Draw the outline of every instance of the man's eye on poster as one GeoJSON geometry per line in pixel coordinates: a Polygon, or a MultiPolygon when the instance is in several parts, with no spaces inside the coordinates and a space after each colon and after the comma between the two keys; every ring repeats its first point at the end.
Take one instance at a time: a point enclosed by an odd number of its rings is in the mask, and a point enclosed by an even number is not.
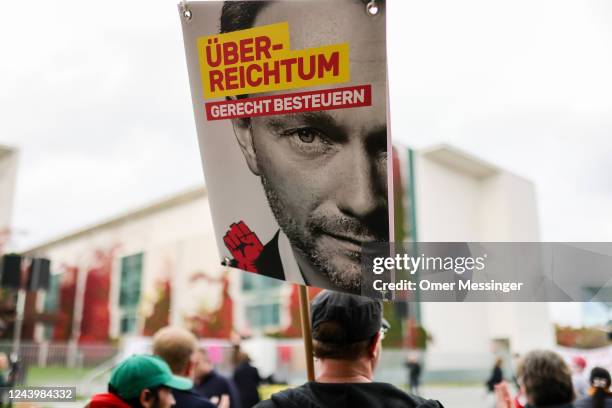
{"type": "Polygon", "coordinates": [[[221,261],[246,271],[309,286],[359,293],[363,279],[361,265],[363,244],[389,241],[387,97],[385,1],[377,1],[377,13],[368,13],[367,0],[328,0],[324,1],[277,1],[187,2],[180,6],[188,68],[200,149],[221,261]]]}

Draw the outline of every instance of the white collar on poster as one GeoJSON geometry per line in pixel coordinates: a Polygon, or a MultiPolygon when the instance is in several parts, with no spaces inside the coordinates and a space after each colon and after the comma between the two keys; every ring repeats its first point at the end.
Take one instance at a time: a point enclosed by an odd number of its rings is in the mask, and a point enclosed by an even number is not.
{"type": "Polygon", "coordinates": [[[286,235],[282,231],[279,231],[278,245],[279,253],[286,281],[303,285],[305,284],[305,282],[292,250],[290,243],[286,235]]]}

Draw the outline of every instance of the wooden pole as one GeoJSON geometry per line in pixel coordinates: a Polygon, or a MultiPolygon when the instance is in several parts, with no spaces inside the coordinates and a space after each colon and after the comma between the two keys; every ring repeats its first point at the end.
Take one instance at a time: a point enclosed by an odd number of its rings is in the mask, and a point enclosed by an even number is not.
{"type": "Polygon", "coordinates": [[[315,379],[312,345],[312,337],[310,321],[310,313],[308,291],[308,287],[300,285],[299,286],[300,316],[301,320],[302,334],[304,343],[306,363],[308,381],[314,381],[315,379]]]}

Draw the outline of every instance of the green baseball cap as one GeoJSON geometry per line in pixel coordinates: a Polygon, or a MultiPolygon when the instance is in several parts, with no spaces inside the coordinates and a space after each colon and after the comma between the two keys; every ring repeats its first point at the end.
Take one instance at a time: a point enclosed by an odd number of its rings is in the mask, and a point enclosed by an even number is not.
{"type": "Polygon", "coordinates": [[[133,355],[119,364],[113,371],[110,379],[109,384],[122,399],[129,399],[137,397],[141,391],[148,388],[152,388],[163,386],[179,390],[190,390],[193,386],[192,380],[173,375],[167,363],[158,357],[150,355],[133,355]]]}

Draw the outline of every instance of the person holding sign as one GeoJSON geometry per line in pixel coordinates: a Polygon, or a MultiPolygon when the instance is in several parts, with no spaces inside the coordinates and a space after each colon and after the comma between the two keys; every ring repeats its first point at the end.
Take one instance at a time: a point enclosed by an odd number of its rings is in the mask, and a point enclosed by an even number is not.
{"type": "MultiPolygon", "coordinates": [[[[260,178],[267,200],[280,228],[271,241],[263,245],[242,221],[233,224],[223,240],[240,268],[296,283],[348,292],[359,293],[361,285],[361,251],[364,244],[389,240],[387,185],[387,124],[386,59],[384,1],[378,1],[378,15],[370,15],[366,10],[366,2],[357,0],[298,2],[237,1],[224,3],[220,20],[221,34],[284,22],[289,24],[291,48],[301,50],[326,45],[350,45],[350,80],[341,85],[349,87],[367,86],[371,93],[370,106],[307,111],[289,114],[234,118],[232,122],[237,141],[251,172],[260,178]]],[[[278,93],[270,91],[227,98],[239,101],[245,97],[266,97],[278,93]]]]}
{"type": "Polygon", "coordinates": [[[382,316],[382,307],[380,302],[369,298],[325,290],[318,294],[311,302],[311,314],[313,349],[318,362],[316,381],[309,382],[297,388],[283,391],[272,395],[271,399],[257,404],[256,408],[306,407],[332,407],[336,408],[351,407],[396,407],[443,408],[439,402],[410,395],[390,384],[373,381],[374,370],[381,354],[381,341],[387,326],[382,316]]]}

